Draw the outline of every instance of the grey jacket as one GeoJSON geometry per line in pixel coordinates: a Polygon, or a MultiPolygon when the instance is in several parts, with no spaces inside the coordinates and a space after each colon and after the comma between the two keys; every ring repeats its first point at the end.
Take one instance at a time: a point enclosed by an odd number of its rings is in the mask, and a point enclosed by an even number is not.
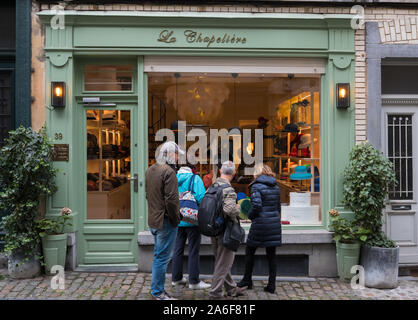
{"type": "Polygon", "coordinates": [[[235,191],[228,180],[221,178],[217,178],[215,182],[221,185],[227,184],[231,187],[226,187],[223,191],[223,210],[225,218],[228,217],[237,222],[238,222],[239,210],[237,206],[237,196],[235,191]]]}

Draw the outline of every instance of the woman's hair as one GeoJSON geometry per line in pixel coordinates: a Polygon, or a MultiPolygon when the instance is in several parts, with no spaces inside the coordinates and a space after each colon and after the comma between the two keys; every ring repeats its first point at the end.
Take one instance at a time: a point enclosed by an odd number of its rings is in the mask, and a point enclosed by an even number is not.
{"type": "Polygon", "coordinates": [[[254,176],[257,177],[262,176],[260,175],[265,175],[275,177],[276,175],[268,165],[261,163],[255,166],[254,172],[254,176]]]}

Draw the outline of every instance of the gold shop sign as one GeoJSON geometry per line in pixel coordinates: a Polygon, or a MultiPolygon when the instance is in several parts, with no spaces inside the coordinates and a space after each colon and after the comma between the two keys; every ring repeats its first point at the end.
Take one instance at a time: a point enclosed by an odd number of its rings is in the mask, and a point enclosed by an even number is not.
{"type": "MultiPolygon", "coordinates": [[[[187,29],[189,30],[184,30],[183,35],[187,43],[194,44],[202,44],[209,48],[211,45],[216,44],[224,45],[227,44],[246,44],[247,38],[239,35],[228,33],[217,34],[209,33],[204,33],[193,30],[187,29]]],[[[164,29],[160,33],[157,40],[164,43],[176,43],[177,39],[173,30],[164,29]]]]}
{"type": "Polygon", "coordinates": [[[69,161],[69,144],[55,144],[52,146],[51,155],[52,161],[69,161]]]}

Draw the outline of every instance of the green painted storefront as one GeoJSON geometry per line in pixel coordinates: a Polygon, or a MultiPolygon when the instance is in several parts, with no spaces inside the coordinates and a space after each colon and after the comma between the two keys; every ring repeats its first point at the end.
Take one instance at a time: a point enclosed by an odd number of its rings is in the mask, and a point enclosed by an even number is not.
{"type": "Polygon", "coordinates": [[[39,14],[45,26],[46,82],[46,124],[49,136],[57,144],[69,144],[69,160],[54,162],[60,170],[57,180],[60,190],[47,201],[47,214],[51,216],[58,215],[62,207],[69,207],[73,210],[74,224],[68,231],[77,234],[77,266],[101,266],[105,265],[134,267],[138,265],[138,232],[147,230],[146,203],[143,184],[139,183],[138,192],[131,192],[131,218],[126,220],[88,220],[86,216],[86,117],[82,99],[89,96],[101,98],[101,103],[116,103],[118,110],[129,110],[131,117],[131,174],[137,173],[140,181],[144,181],[148,153],[147,76],[144,70],[144,56],[244,57],[249,58],[273,57],[284,58],[325,59],[325,71],[321,76],[321,151],[322,189],[321,194],[323,225],[314,227],[284,226],[284,229],[327,229],[327,210],[337,207],[343,214],[351,215],[341,204],[342,192],[341,173],[347,161],[349,152],[354,145],[354,31],[350,26],[351,15],[293,14],[240,14],[178,13],[174,16],[168,13],[112,12],[83,12],[67,11],[65,15],[65,26],[61,29],[51,29],[50,21],[56,12],[42,10],[39,14]],[[120,63],[134,65],[134,72],[132,90],[125,92],[83,92],[83,76],[84,64],[93,63],[120,63]],[[51,108],[51,81],[64,81],[66,85],[66,108],[51,108]],[[336,83],[351,83],[350,109],[337,109],[335,93],[336,83]],[[193,30],[202,34],[202,39],[186,37],[185,30],[193,30]],[[233,34],[237,39],[231,41],[233,34]],[[224,35],[230,35],[229,40],[224,35]]]}

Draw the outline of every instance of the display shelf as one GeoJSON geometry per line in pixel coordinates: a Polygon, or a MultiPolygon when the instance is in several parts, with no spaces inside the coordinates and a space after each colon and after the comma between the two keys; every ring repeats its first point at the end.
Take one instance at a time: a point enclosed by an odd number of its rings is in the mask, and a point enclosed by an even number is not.
{"type": "Polygon", "coordinates": [[[120,177],[129,173],[129,162],[130,156],[129,147],[123,146],[126,141],[129,146],[129,139],[125,141],[128,136],[123,132],[129,132],[124,120],[122,120],[122,111],[114,111],[117,119],[103,120],[103,110],[99,110],[97,113],[98,120],[91,120],[87,119],[87,137],[88,141],[87,148],[87,174],[94,173],[99,178],[96,180],[92,179],[88,181],[90,189],[98,189],[87,192],[109,192],[115,190],[103,191],[104,186],[103,183],[110,178],[120,177]],[[121,147],[123,152],[119,151],[121,147]],[[96,184],[95,188],[93,183],[96,184]]]}
{"type": "Polygon", "coordinates": [[[127,156],[120,157],[114,158],[87,158],[88,161],[106,161],[119,160],[128,158],[130,157],[129,155],[127,156]]]}
{"type": "Polygon", "coordinates": [[[302,157],[298,157],[283,155],[284,156],[280,155],[273,155],[274,158],[282,158],[294,160],[298,160],[311,161],[318,161],[321,159],[319,158],[310,158],[302,157]]]}

